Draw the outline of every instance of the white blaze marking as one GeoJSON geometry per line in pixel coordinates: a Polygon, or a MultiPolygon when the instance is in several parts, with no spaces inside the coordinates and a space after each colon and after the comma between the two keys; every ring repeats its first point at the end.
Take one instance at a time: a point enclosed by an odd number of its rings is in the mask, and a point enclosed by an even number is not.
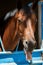
{"type": "MultiPolygon", "coordinates": [[[[34,34],[31,24],[31,20],[29,20],[29,24],[28,22],[29,26],[30,32],[33,38],[34,38],[34,34]]],[[[28,31],[28,33],[29,33],[29,32],[28,31]]]]}

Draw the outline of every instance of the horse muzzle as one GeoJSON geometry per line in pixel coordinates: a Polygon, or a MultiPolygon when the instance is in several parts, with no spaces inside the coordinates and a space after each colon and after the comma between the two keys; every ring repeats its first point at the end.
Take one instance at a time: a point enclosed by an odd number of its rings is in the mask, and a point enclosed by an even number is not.
{"type": "Polygon", "coordinates": [[[31,51],[35,48],[36,44],[36,41],[32,42],[34,41],[28,41],[24,40],[23,43],[24,47],[26,51],[31,51]]]}
{"type": "Polygon", "coordinates": [[[24,41],[23,43],[24,47],[24,51],[26,55],[26,59],[27,59],[31,60],[32,58],[32,54],[31,54],[36,45],[36,44],[35,40],[33,44],[33,41],[29,41],[28,43],[28,41],[24,41]]]}

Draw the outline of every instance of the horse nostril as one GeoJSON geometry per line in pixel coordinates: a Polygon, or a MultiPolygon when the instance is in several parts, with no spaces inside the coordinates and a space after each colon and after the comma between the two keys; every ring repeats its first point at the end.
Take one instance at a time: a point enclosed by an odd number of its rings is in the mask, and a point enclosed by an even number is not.
{"type": "Polygon", "coordinates": [[[28,44],[27,40],[26,43],[27,44],[28,44]]]}

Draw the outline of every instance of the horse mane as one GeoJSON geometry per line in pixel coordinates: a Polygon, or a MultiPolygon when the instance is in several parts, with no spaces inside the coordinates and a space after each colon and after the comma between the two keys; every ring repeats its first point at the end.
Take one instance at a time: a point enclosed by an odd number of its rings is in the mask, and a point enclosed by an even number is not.
{"type": "Polygon", "coordinates": [[[9,12],[5,15],[4,20],[6,20],[10,17],[14,16],[15,14],[18,10],[19,9],[15,9],[15,10],[9,12]]]}

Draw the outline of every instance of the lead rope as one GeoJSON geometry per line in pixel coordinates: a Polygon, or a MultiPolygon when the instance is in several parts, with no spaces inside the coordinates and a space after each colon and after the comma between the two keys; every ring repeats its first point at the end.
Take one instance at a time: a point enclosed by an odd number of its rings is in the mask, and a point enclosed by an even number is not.
{"type": "Polygon", "coordinates": [[[5,51],[3,44],[1,37],[0,38],[0,44],[3,52],[4,51],[5,51]]]}
{"type": "Polygon", "coordinates": [[[19,39],[16,49],[16,53],[18,50],[19,44],[20,40],[19,39]]]}

